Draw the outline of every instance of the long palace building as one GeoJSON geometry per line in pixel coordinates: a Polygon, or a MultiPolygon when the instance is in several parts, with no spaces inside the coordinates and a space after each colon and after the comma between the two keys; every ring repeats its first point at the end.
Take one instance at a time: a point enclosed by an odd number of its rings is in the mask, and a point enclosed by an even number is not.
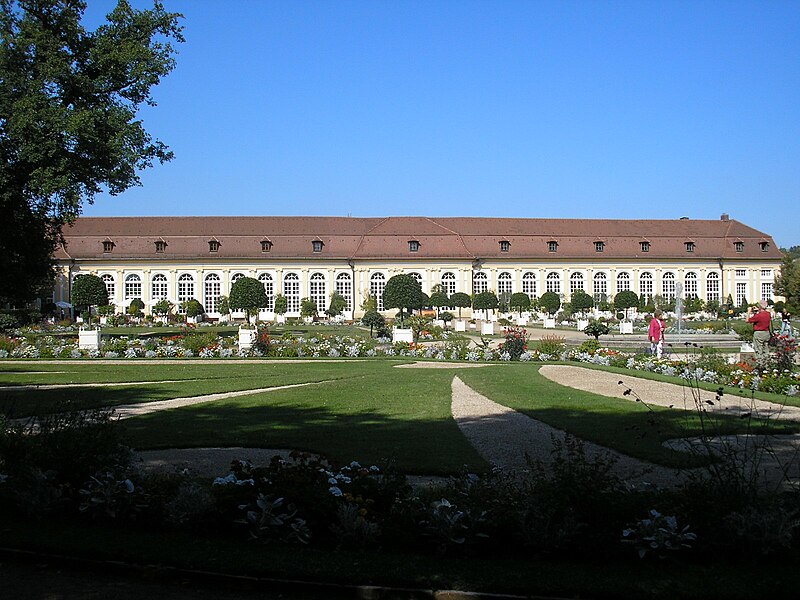
{"type": "Polygon", "coordinates": [[[359,318],[366,294],[375,295],[382,311],[382,292],[388,279],[398,273],[414,274],[427,294],[435,284],[442,284],[448,293],[492,291],[499,293],[525,292],[534,298],[549,290],[568,298],[578,288],[598,298],[630,289],[640,295],[674,297],[679,291],[708,300],[725,301],[729,294],[737,304],[772,298],[782,255],[771,237],[723,214],[719,220],[614,220],[390,217],[382,218],[321,217],[127,217],[80,218],[64,231],[66,244],[56,254],[59,269],[54,301],[70,302],[71,283],[78,274],[95,273],[106,283],[112,303],[121,311],[135,298],[141,298],[148,308],[164,297],[176,304],[192,298],[199,300],[210,317],[217,316],[219,297],[228,294],[234,280],[245,275],[263,282],[271,304],[260,316],[272,319],[274,295],[281,293],[288,299],[288,316],[299,315],[301,298],[312,297],[323,312],[334,290],[347,298],[351,317],[359,318]]]}

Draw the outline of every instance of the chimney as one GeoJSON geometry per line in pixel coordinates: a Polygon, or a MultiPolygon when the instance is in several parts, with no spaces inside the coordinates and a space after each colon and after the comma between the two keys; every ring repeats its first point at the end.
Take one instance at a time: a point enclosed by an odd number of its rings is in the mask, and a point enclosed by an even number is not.
{"type": "Polygon", "coordinates": [[[725,221],[729,221],[730,219],[729,215],[728,213],[724,213],[720,215],[720,220],[725,221]]]}

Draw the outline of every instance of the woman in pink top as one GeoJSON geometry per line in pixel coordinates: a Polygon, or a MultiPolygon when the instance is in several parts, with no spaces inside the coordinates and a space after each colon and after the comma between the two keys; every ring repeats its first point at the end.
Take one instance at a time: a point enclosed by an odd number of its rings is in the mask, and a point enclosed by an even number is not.
{"type": "Polygon", "coordinates": [[[651,346],[651,353],[660,359],[662,357],[665,325],[664,321],[661,319],[662,315],[662,311],[656,310],[649,326],[649,339],[651,346]]]}

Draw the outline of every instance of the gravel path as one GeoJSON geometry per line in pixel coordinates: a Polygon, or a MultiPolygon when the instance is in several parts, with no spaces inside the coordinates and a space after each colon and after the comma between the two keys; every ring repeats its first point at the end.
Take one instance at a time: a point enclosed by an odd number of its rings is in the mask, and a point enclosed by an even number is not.
{"type": "Polygon", "coordinates": [[[800,407],[788,406],[765,401],[724,394],[718,403],[715,393],[703,390],[691,389],[686,386],[640,378],[603,371],[568,365],[543,365],[539,370],[540,374],[558,384],[605,396],[635,401],[637,396],[647,404],[686,410],[696,410],[696,402],[693,394],[697,394],[699,402],[707,412],[729,412],[737,415],[752,413],[753,417],[800,421],[800,407]],[[630,388],[633,393],[627,396],[623,393],[630,388]]]}
{"type": "MultiPolygon", "coordinates": [[[[566,433],[493,401],[471,389],[456,376],[452,383],[452,414],[463,434],[489,463],[505,470],[524,470],[528,468],[526,454],[532,461],[540,461],[545,465],[551,463],[553,458],[554,440],[563,442],[566,433]]],[[[622,454],[590,442],[584,442],[584,451],[589,458],[606,457],[614,460],[614,472],[625,480],[663,484],[675,484],[680,476],[677,470],[654,465],[622,454]]]]}

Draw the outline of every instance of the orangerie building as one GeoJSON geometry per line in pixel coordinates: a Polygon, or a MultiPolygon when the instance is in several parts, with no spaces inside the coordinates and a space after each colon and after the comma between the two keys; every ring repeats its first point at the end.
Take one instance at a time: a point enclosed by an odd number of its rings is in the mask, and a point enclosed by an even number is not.
{"type": "Polygon", "coordinates": [[[729,293],[737,304],[773,298],[775,277],[779,271],[782,254],[770,236],[724,215],[718,220],[582,220],[560,219],[395,217],[377,218],[325,217],[127,217],[80,218],[64,231],[66,244],[57,251],[58,271],[54,301],[70,302],[71,283],[78,274],[96,274],[106,283],[111,301],[121,312],[135,297],[143,300],[147,309],[164,297],[177,305],[193,297],[201,302],[210,318],[217,317],[219,297],[229,293],[232,283],[244,275],[262,281],[271,304],[259,316],[272,320],[274,296],[281,293],[288,299],[288,317],[299,315],[301,298],[312,297],[323,312],[334,290],[348,299],[348,318],[360,318],[365,295],[375,295],[382,311],[382,293],[387,280],[397,273],[412,273],[429,295],[433,286],[441,283],[448,293],[489,291],[500,293],[524,292],[535,298],[548,290],[561,294],[565,301],[578,288],[598,298],[631,289],[639,295],[674,297],[678,291],[707,300],[725,301],[729,293]]]}

